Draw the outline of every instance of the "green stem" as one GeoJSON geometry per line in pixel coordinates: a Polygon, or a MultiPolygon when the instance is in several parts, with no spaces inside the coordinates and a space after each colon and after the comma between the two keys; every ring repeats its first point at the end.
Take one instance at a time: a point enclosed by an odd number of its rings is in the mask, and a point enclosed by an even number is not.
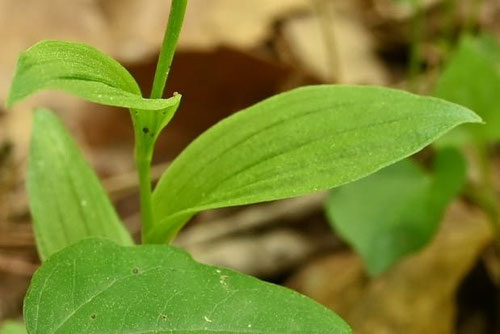
{"type": "Polygon", "coordinates": [[[138,170],[139,178],[140,201],[141,207],[140,211],[142,224],[142,236],[143,242],[145,237],[145,232],[151,229],[154,220],[153,215],[151,197],[152,197],[151,174],[151,159],[143,156],[139,153],[136,159],[136,165],[138,170]]]}
{"type": "Polygon", "coordinates": [[[151,98],[162,98],[166,83],[177,44],[182,26],[187,5],[187,0],[172,0],[171,9],[165,35],[159,57],[156,70],[151,94],[151,98]]]}
{"type": "MultiPolygon", "coordinates": [[[[151,98],[162,98],[172,62],[182,26],[187,6],[187,0],[172,0],[171,8],[167,26],[155,73],[151,94],[151,98]]],[[[142,227],[142,240],[145,242],[146,231],[150,231],[154,223],[154,218],[152,206],[151,165],[154,147],[154,141],[143,140],[143,129],[136,129],[135,157],[139,178],[140,204],[142,227]]]]}
{"type": "Polygon", "coordinates": [[[446,13],[443,26],[442,33],[442,37],[447,54],[452,48],[453,46],[453,34],[455,18],[456,10],[456,0],[446,0],[445,5],[445,9],[446,13]]]}

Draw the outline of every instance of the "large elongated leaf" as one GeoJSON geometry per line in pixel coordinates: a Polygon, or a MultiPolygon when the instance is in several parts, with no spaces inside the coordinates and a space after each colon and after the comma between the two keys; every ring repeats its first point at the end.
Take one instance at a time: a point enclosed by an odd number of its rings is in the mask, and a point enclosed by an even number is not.
{"type": "Polygon", "coordinates": [[[312,86],[298,89],[270,98],[228,118],[207,131],[192,143],[173,163],[161,178],[153,196],[153,203],[156,225],[147,235],[148,242],[163,242],[172,238],[183,224],[195,213],[207,209],[281,199],[330,188],[353,181],[416,152],[455,126],[468,122],[480,122],[479,117],[466,108],[433,98],[418,96],[388,88],[343,86],[312,86]]]}
{"type": "Polygon", "coordinates": [[[458,194],[465,180],[465,162],[459,152],[448,148],[440,152],[436,158],[434,174],[426,173],[415,163],[408,159],[386,168],[366,178],[333,190],[328,200],[327,210],[332,226],[361,254],[368,272],[373,275],[381,274],[402,257],[418,250],[428,243],[434,234],[449,202],[458,194]]]}
{"type": "Polygon", "coordinates": [[[133,244],[130,236],[120,221],[109,200],[97,178],[58,119],[49,110],[40,110],[35,113],[34,128],[31,143],[29,162],[28,185],[31,212],[34,220],[34,229],[38,248],[41,258],[45,259],[55,252],[71,244],[87,237],[96,236],[106,237],[123,245],[129,245],[133,244]]]}
{"type": "Polygon", "coordinates": [[[121,107],[148,110],[162,110],[173,106],[178,103],[180,96],[169,99],[146,99],[141,96],[141,92],[136,82],[129,72],[115,60],[94,48],[82,43],[48,40],[38,43],[29,49],[22,53],[18,61],[16,72],[7,102],[9,106],[43,89],[49,89],[60,90],[74,94],[92,102],[121,107]]]}
{"type": "Polygon", "coordinates": [[[120,247],[108,241],[92,239],[83,241],[60,252],[47,260],[34,276],[24,304],[24,316],[30,334],[73,333],[225,333],[259,333],[263,334],[300,333],[351,333],[349,327],[334,313],[304,296],[284,288],[263,282],[251,277],[231,271],[197,263],[183,251],[163,245],[148,245],[132,247],[120,247]]]}
{"type": "Polygon", "coordinates": [[[435,91],[436,96],[471,108],[481,116],[486,123],[484,127],[462,127],[453,131],[450,135],[443,138],[442,143],[451,142],[462,144],[475,140],[488,141],[500,139],[500,100],[497,95],[500,90],[500,45],[493,38],[486,36],[475,38],[466,36],[461,41],[457,51],[450,60],[446,67],[437,84],[435,91]]]}

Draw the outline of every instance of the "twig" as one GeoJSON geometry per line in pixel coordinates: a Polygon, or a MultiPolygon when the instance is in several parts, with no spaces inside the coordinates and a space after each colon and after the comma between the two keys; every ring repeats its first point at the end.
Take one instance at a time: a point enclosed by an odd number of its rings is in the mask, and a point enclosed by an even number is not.
{"type": "Polygon", "coordinates": [[[275,222],[299,222],[309,215],[322,209],[326,198],[326,192],[322,192],[311,195],[250,207],[228,217],[204,222],[188,229],[179,235],[173,244],[184,247],[191,246],[197,244],[206,243],[235,234],[265,226],[275,222]]]}

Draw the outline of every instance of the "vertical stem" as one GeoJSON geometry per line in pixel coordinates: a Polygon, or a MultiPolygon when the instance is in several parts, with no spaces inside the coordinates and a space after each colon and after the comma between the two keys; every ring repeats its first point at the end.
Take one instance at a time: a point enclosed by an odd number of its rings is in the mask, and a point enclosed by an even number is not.
{"type": "Polygon", "coordinates": [[[143,243],[145,236],[145,231],[148,231],[152,226],[154,220],[153,215],[151,199],[152,192],[151,179],[151,159],[149,159],[145,156],[143,154],[137,153],[136,158],[136,165],[138,170],[139,178],[140,203],[141,207],[140,214],[141,214],[142,228],[143,233],[142,235],[143,243]]]}
{"type": "MultiPolygon", "coordinates": [[[[183,22],[187,5],[187,0],[172,0],[171,8],[167,26],[155,73],[151,95],[153,99],[162,97],[176,48],[183,22]]],[[[154,147],[154,142],[150,145],[144,145],[144,142],[139,139],[143,135],[138,128],[136,135],[135,159],[139,177],[139,182],[142,230],[142,240],[145,240],[146,231],[150,230],[154,223],[154,219],[152,205],[151,165],[154,147]]]]}
{"type": "Polygon", "coordinates": [[[167,27],[159,57],[156,70],[151,94],[151,98],[161,98],[164,90],[177,44],[184,18],[187,5],[187,0],[172,0],[171,8],[167,27]]]}
{"type": "Polygon", "coordinates": [[[442,31],[442,37],[447,54],[452,48],[453,44],[453,34],[455,19],[456,7],[456,0],[446,0],[445,5],[445,18],[442,31]]]}

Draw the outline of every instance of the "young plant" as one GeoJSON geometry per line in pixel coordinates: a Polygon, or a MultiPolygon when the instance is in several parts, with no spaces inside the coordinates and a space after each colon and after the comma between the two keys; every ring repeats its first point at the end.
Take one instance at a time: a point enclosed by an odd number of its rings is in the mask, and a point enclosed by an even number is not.
{"type": "Polygon", "coordinates": [[[500,139],[500,101],[497,96],[500,91],[500,45],[495,38],[486,34],[475,37],[468,35],[463,36],[456,51],[450,60],[437,83],[435,91],[436,96],[474,109],[486,121],[486,125],[480,129],[472,127],[467,127],[456,129],[439,141],[439,145],[454,145],[458,147],[464,147],[468,146],[472,148],[474,161],[478,167],[479,179],[470,183],[467,189],[467,195],[489,215],[498,235],[500,236],[500,202],[494,188],[493,176],[491,170],[491,149],[500,139]]]}
{"type": "Polygon", "coordinates": [[[413,161],[403,161],[387,168],[364,179],[332,191],[326,205],[329,220],[333,228],[360,253],[369,274],[374,275],[382,273],[403,257],[420,249],[430,241],[436,231],[445,209],[452,200],[463,191],[467,197],[488,213],[497,231],[500,231],[500,203],[493,187],[489,155],[490,147],[500,139],[500,104],[497,95],[500,90],[500,45],[491,37],[485,35],[475,38],[464,34],[456,51],[447,64],[435,87],[435,95],[439,97],[468,107],[477,111],[487,124],[481,127],[465,126],[453,130],[434,144],[437,150],[433,172],[425,172],[413,161]],[[480,175],[478,182],[466,182],[467,165],[459,150],[472,150],[480,175]],[[391,209],[387,210],[384,203],[391,203],[391,209]],[[359,203],[364,203],[364,209],[359,211],[359,203]]]}
{"type": "Polygon", "coordinates": [[[34,276],[24,304],[24,317],[28,333],[206,333],[351,333],[350,328],[340,317],[311,300],[294,292],[230,270],[198,264],[182,251],[167,245],[192,216],[203,210],[288,198],[338,186],[359,179],[418,151],[459,124],[480,122],[480,118],[466,108],[431,97],[421,97],[388,88],[326,85],[300,88],[272,97],[231,116],[202,134],[173,161],[152,192],[149,172],[154,144],[159,134],[172,118],[180,103],[179,93],[168,99],[161,98],[176,45],[186,6],[187,0],[174,0],[150,98],[144,98],[135,80],[120,64],[93,48],[84,44],[56,41],[42,41],[21,54],[8,102],[9,106],[42,89],[62,90],[97,103],[128,108],[132,117],[136,140],[135,154],[140,182],[143,245],[133,245],[96,178],[57,118],[48,110],[38,110],[35,114],[33,138],[29,166],[28,187],[37,243],[43,263],[34,276]]]}
{"type": "Polygon", "coordinates": [[[433,171],[424,171],[416,162],[406,159],[358,181],[331,191],[326,204],[328,218],[333,228],[359,252],[370,275],[375,276],[384,272],[403,257],[420,249],[428,243],[434,235],[448,205],[458,194],[465,183],[466,173],[465,161],[458,150],[451,148],[439,150],[435,158],[433,171]],[[359,203],[363,203],[363,208],[359,209],[359,203]]]}

